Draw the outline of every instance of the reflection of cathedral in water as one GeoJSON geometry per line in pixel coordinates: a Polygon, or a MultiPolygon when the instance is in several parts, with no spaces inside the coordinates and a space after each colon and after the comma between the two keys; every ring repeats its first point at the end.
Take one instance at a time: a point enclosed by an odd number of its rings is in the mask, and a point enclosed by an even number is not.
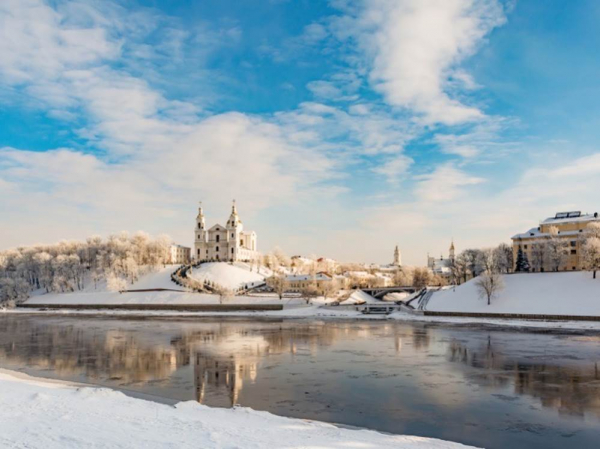
{"type": "Polygon", "coordinates": [[[257,375],[257,363],[240,363],[233,358],[225,359],[216,359],[209,356],[205,356],[200,353],[196,353],[194,364],[194,378],[196,390],[196,397],[197,401],[203,404],[220,407],[232,407],[238,404],[238,399],[245,382],[255,382],[257,375]]]}

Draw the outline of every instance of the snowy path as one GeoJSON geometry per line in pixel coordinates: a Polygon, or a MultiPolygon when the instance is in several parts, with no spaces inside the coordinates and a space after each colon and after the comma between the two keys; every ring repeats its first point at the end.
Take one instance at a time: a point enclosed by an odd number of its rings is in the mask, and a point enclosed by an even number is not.
{"type": "Polygon", "coordinates": [[[225,409],[210,408],[191,401],[172,406],[132,398],[113,390],[102,388],[78,388],[57,382],[52,382],[15,373],[0,372],[0,395],[2,402],[0,409],[0,446],[54,449],[89,447],[108,448],[242,448],[359,448],[434,449],[467,448],[460,444],[412,436],[385,435],[374,431],[343,429],[329,424],[279,417],[266,412],[258,412],[247,408],[225,409]]]}

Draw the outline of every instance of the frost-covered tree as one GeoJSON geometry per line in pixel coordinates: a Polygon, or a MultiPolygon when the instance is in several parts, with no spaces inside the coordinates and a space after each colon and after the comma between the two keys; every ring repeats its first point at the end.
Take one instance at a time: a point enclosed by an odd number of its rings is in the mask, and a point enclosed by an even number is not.
{"type": "Polygon", "coordinates": [[[425,267],[416,267],[413,272],[413,287],[418,290],[427,287],[432,282],[433,275],[429,269],[425,267]]]}
{"type": "MultiPolygon", "coordinates": [[[[142,270],[146,270],[167,262],[169,255],[170,238],[166,236],[153,238],[141,232],[130,237],[124,232],[104,240],[97,236],[90,237],[84,242],[62,241],[53,245],[40,245],[18,248],[0,252],[0,278],[14,280],[5,284],[8,292],[15,284],[19,292],[42,289],[48,292],[69,292],[83,289],[87,280],[93,281],[95,286],[103,279],[111,276],[134,283],[142,270]],[[22,288],[23,282],[27,285],[27,289],[22,288]]],[[[4,296],[15,296],[11,293],[4,296]]]]}
{"type": "Polygon", "coordinates": [[[504,286],[503,282],[502,275],[497,272],[490,272],[486,271],[479,276],[475,281],[475,283],[479,292],[480,296],[487,299],[487,304],[490,305],[491,301],[504,286]]]}
{"type": "Polygon", "coordinates": [[[401,267],[403,268],[398,269],[394,274],[393,282],[395,286],[411,286],[413,281],[412,271],[405,267],[401,267]]]}
{"type": "Polygon", "coordinates": [[[513,257],[513,251],[510,245],[502,243],[494,249],[494,257],[499,270],[502,273],[510,273],[513,269],[514,260],[513,257]]]}
{"type": "Polygon", "coordinates": [[[583,264],[585,269],[593,272],[593,278],[596,279],[596,274],[599,269],[600,271],[600,238],[596,237],[587,238],[582,248],[583,264]]]}
{"type": "Polygon", "coordinates": [[[585,239],[582,246],[582,260],[584,269],[588,270],[593,272],[593,278],[596,279],[596,274],[600,269],[600,223],[594,222],[587,225],[585,239]]]}
{"type": "Polygon", "coordinates": [[[531,253],[531,265],[534,271],[538,272],[543,271],[544,265],[548,257],[549,251],[547,242],[543,241],[540,241],[532,244],[531,253]]]}
{"type": "Polygon", "coordinates": [[[276,274],[269,279],[268,284],[272,287],[274,291],[278,296],[281,301],[285,292],[286,283],[285,278],[284,276],[280,274],[276,274]]]}
{"type": "Polygon", "coordinates": [[[549,265],[552,271],[558,271],[561,265],[563,265],[567,258],[569,253],[569,242],[559,236],[559,231],[557,227],[551,226],[549,229],[550,238],[548,242],[548,247],[547,256],[549,265]]]}

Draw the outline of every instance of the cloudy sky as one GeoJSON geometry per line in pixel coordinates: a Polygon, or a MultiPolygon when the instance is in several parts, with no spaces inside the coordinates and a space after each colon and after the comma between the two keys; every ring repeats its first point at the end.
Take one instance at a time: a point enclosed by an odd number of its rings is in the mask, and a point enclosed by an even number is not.
{"type": "Polygon", "coordinates": [[[181,243],[191,245],[197,204],[202,199],[209,224],[226,220],[234,197],[246,227],[258,231],[260,249],[266,251],[279,244],[289,254],[326,255],[343,260],[390,262],[395,243],[400,245],[405,263],[424,264],[427,252],[444,255],[453,237],[458,249],[498,244],[559,210],[600,211],[600,58],[600,2],[593,0],[363,0],[185,0],[122,1],[2,0],[0,4],[0,248],[136,230],[169,234],[181,243]]]}

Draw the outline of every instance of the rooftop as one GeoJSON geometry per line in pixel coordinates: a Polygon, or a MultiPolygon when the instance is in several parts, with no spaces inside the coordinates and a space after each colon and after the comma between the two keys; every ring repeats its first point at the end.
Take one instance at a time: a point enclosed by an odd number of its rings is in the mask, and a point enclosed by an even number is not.
{"type": "Polygon", "coordinates": [[[544,220],[541,224],[557,224],[575,222],[581,222],[598,220],[598,213],[590,214],[583,214],[579,211],[572,211],[568,212],[558,212],[554,217],[550,217],[544,220]]]}

